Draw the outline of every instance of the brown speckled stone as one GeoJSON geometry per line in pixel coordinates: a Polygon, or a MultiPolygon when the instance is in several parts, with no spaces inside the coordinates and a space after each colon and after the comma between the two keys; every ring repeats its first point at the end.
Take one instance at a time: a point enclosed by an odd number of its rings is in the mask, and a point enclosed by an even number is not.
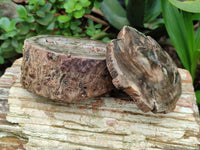
{"type": "Polygon", "coordinates": [[[106,48],[106,44],[102,42],[85,39],[68,38],[60,36],[35,36],[37,37],[30,38],[25,41],[23,49],[24,50],[23,55],[24,55],[23,59],[21,80],[23,87],[29,91],[48,98],[59,101],[65,101],[67,102],[78,101],[86,99],[103,94],[111,90],[113,87],[110,75],[106,67],[105,54],[106,48]]]}
{"type": "Polygon", "coordinates": [[[164,51],[162,49],[157,42],[150,37],[144,35],[133,28],[125,26],[119,34],[117,39],[113,40],[108,44],[107,49],[107,66],[110,73],[113,79],[112,81],[116,88],[122,89],[134,100],[136,104],[142,111],[146,112],[150,111],[155,112],[163,112],[165,113],[171,111],[175,108],[176,103],[181,94],[181,78],[177,68],[168,54],[164,51]]]}

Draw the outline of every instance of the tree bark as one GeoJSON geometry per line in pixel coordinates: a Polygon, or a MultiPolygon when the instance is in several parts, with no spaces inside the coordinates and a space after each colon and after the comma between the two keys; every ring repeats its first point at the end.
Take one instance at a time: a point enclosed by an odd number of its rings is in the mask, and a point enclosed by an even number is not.
{"type": "MultiPolygon", "coordinates": [[[[74,103],[75,102],[65,103],[52,101],[31,93],[22,87],[20,80],[20,69],[21,59],[14,64],[14,66],[7,70],[5,74],[0,80],[0,85],[1,91],[7,91],[11,85],[12,82],[15,81],[10,90],[8,99],[9,107],[9,111],[6,117],[7,123],[4,116],[4,120],[0,125],[0,146],[4,145],[4,148],[9,142],[12,143],[12,139],[4,140],[2,139],[10,136],[11,135],[26,142],[21,143],[22,147],[28,149],[46,149],[50,150],[59,149],[73,149],[92,150],[96,149],[135,150],[141,150],[145,149],[152,150],[159,150],[163,149],[168,150],[197,150],[200,148],[199,133],[199,120],[198,109],[195,100],[195,96],[192,84],[192,80],[190,75],[187,70],[179,69],[182,80],[182,94],[177,103],[174,111],[167,114],[154,114],[151,112],[145,113],[138,109],[134,102],[108,96],[94,98],[74,103]],[[8,136],[2,136],[3,133],[9,133],[8,136]],[[7,84],[6,79],[9,83],[9,87],[4,85],[7,84]],[[17,62],[18,67],[15,66],[17,62]]],[[[1,92],[1,102],[6,102],[7,92],[1,92]]],[[[2,106],[0,114],[4,108],[2,106]]]]}

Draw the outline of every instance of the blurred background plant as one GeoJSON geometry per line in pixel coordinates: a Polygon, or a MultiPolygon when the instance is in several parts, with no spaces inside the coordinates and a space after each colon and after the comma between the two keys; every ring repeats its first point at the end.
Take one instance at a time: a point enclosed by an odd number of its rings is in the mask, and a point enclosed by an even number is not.
{"type": "Polygon", "coordinates": [[[21,56],[23,43],[26,38],[37,35],[44,34],[62,35],[66,36],[83,37],[100,40],[107,42],[116,37],[118,32],[124,25],[128,25],[134,27],[147,35],[149,35],[156,39],[170,54],[178,65],[180,67],[186,68],[191,74],[196,92],[197,102],[200,103],[200,69],[199,65],[200,49],[200,29],[199,25],[200,15],[200,0],[186,0],[182,1],[178,0],[19,0],[20,4],[17,5],[10,0],[0,0],[0,64],[5,68],[13,62],[17,58],[21,56]]]}
{"type": "Polygon", "coordinates": [[[21,56],[23,43],[25,39],[36,35],[47,34],[59,35],[79,37],[89,37],[95,39],[106,41],[110,41],[109,36],[103,29],[104,28],[101,23],[95,22],[91,19],[91,16],[83,16],[91,14],[93,6],[97,10],[100,6],[99,2],[102,0],[47,0],[27,0],[26,3],[24,2],[17,5],[10,0],[0,0],[0,55],[1,75],[4,69],[8,66],[17,58],[21,56]]]}
{"type": "MultiPolygon", "coordinates": [[[[195,81],[195,79],[200,75],[196,75],[197,66],[199,62],[200,56],[200,29],[199,25],[200,15],[200,1],[198,0],[194,1],[186,0],[182,2],[177,0],[162,0],[161,3],[162,10],[162,14],[164,19],[166,29],[170,38],[181,61],[185,69],[187,69],[190,73],[192,77],[193,81],[195,81]],[[196,24],[196,27],[193,26],[196,24]]],[[[199,89],[195,91],[196,95],[197,101],[200,105],[200,91],[199,89]]]]}

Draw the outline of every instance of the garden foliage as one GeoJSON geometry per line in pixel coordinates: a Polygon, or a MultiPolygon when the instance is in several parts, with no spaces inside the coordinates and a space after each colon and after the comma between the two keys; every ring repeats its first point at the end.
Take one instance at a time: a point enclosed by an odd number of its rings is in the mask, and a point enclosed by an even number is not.
{"type": "MultiPolygon", "coordinates": [[[[200,2],[199,0],[193,1],[187,1],[182,2],[175,0],[162,0],[161,2],[162,10],[162,14],[165,22],[165,26],[167,30],[169,36],[183,65],[191,74],[193,81],[194,81],[196,73],[196,69],[200,58],[200,25],[198,25],[198,28],[195,34],[193,22],[195,21],[199,21],[200,19],[200,2]]],[[[196,91],[197,102],[200,103],[200,91],[196,91]]]]}
{"type": "MultiPolygon", "coordinates": [[[[17,55],[22,52],[23,43],[25,39],[37,35],[46,34],[61,35],[68,36],[83,37],[88,36],[94,38],[99,38],[99,34],[104,35],[100,38],[104,40],[109,40],[106,33],[101,30],[102,24],[96,24],[90,19],[83,19],[83,14],[90,14],[93,7],[99,8],[100,4],[98,3],[102,0],[47,0],[49,1],[43,0],[28,0],[28,5],[18,5],[17,8],[18,17],[11,19],[7,17],[1,17],[0,20],[0,64],[4,64],[13,59],[17,55]]],[[[1,3],[9,3],[9,1],[4,1],[0,0],[1,3]]]]}

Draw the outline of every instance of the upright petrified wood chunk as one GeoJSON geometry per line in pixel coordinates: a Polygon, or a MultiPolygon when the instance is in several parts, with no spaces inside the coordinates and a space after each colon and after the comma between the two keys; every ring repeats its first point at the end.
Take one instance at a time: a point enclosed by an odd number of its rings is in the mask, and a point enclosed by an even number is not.
{"type": "Polygon", "coordinates": [[[146,112],[150,111],[157,112],[168,112],[174,109],[177,101],[181,93],[181,79],[179,74],[177,68],[168,54],[164,51],[162,49],[157,42],[150,37],[144,35],[133,28],[125,26],[120,32],[117,39],[111,41],[107,46],[107,67],[110,72],[113,79],[112,82],[117,88],[122,89],[134,100],[135,100],[136,104],[142,111],[146,112]]]}
{"type": "Polygon", "coordinates": [[[110,75],[106,67],[106,59],[105,55],[106,51],[106,44],[102,42],[84,39],[67,38],[60,36],[35,36],[37,37],[30,38],[25,41],[23,49],[24,49],[23,56],[22,71],[21,80],[23,87],[29,91],[37,94],[54,100],[70,102],[74,101],[78,101],[103,94],[106,92],[110,91],[113,87],[110,75]]]}

